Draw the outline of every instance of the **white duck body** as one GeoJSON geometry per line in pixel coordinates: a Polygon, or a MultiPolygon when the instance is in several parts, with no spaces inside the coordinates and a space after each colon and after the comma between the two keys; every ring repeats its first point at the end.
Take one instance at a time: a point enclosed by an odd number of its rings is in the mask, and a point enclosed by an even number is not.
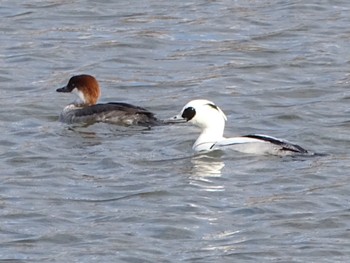
{"type": "Polygon", "coordinates": [[[260,154],[285,155],[303,154],[308,153],[306,150],[299,146],[288,141],[265,135],[256,134],[237,137],[227,138],[223,136],[225,125],[226,117],[222,110],[212,102],[207,100],[193,100],[186,104],[179,115],[172,118],[172,120],[177,122],[186,121],[192,123],[202,129],[201,133],[192,147],[195,152],[200,152],[216,150],[224,150],[229,149],[240,152],[252,154],[260,154]]]}

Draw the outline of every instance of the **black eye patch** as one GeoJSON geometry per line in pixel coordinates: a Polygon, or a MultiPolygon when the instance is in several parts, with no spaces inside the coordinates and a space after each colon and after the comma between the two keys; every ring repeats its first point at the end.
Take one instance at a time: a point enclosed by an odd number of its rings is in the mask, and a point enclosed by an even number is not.
{"type": "Polygon", "coordinates": [[[188,121],[190,120],[195,116],[196,112],[194,108],[193,107],[189,107],[185,109],[182,114],[182,118],[186,119],[188,121]]]}

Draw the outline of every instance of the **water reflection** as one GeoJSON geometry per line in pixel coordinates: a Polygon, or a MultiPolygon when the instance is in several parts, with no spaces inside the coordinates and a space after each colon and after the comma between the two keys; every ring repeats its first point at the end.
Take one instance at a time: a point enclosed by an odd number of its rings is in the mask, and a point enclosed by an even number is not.
{"type": "Polygon", "coordinates": [[[192,164],[190,176],[190,184],[197,186],[201,188],[206,191],[224,191],[224,185],[219,181],[214,179],[220,178],[222,174],[222,170],[225,165],[220,156],[216,155],[198,155],[191,158],[191,164],[192,164]]]}
{"type": "Polygon", "coordinates": [[[221,171],[225,165],[224,163],[219,156],[203,155],[196,155],[198,156],[194,156],[191,160],[192,166],[193,164],[191,173],[192,177],[198,177],[202,178],[207,177],[220,177],[221,175],[221,171]]]}

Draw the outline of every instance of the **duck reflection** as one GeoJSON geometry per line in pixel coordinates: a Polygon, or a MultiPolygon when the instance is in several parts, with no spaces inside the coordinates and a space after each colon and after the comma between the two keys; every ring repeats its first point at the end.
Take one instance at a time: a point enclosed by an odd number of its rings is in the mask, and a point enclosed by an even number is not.
{"type": "Polygon", "coordinates": [[[218,157],[206,155],[199,155],[201,156],[196,156],[191,159],[192,167],[192,175],[196,177],[220,177],[222,168],[225,166],[224,162],[218,157]]]}
{"type": "Polygon", "coordinates": [[[208,191],[224,191],[224,185],[218,182],[215,178],[221,177],[221,171],[225,165],[223,161],[221,160],[221,156],[217,155],[209,154],[211,155],[199,155],[192,157],[191,162],[192,163],[190,179],[192,184],[200,187],[208,191]]]}

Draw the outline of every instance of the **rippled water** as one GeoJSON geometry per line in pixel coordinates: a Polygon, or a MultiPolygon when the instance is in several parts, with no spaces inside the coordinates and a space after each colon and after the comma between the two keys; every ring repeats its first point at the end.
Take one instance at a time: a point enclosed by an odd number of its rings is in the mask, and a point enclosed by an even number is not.
{"type": "Polygon", "coordinates": [[[349,173],[350,117],[349,113],[350,1],[183,1],[77,1],[53,0],[20,1],[1,1],[0,46],[1,123],[0,262],[347,262],[350,256],[350,202],[349,173]],[[94,74],[101,82],[104,101],[124,101],[146,107],[156,113],[159,118],[166,118],[178,113],[185,103],[194,98],[207,98],[219,105],[228,116],[227,135],[261,133],[288,139],[325,156],[288,158],[237,154],[216,154],[193,156],[191,147],[199,131],[190,125],[159,127],[148,130],[99,124],[87,127],[70,127],[58,122],[59,111],[74,98],[55,92],[56,88],[63,86],[73,74],[94,74]]]}

